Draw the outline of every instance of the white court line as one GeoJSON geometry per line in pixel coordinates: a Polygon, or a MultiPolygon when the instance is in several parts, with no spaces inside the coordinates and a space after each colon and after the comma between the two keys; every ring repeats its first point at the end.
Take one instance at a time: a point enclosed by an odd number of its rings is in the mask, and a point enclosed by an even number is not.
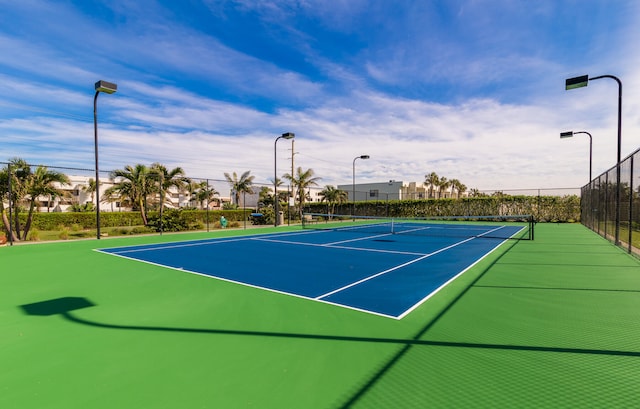
{"type": "Polygon", "coordinates": [[[399,269],[425,259],[442,252],[458,246],[467,242],[474,240],[483,235],[491,233],[500,229],[505,228],[502,225],[501,227],[488,231],[478,236],[472,237],[448,246],[431,253],[422,256],[410,261],[391,268],[375,274],[360,280],[337,289],[325,294],[319,296],[314,299],[319,300],[352,287],[373,279],[380,276],[399,269]]]}
{"type": "Polygon", "coordinates": [[[140,248],[136,248],[114,252],[107,252],[110,254],[122,254],[139,252],[148,251],[152,251],[178,248],[200,246],[213,244],[226,243],[240,241],[245,241],[249,239],[245,237],[246,238],[242,238],[226,240],[222,239],[223,240],[204,241],[196,243],[182,243],[171,245],[164,246],[160,245],[156,247],[143,247],[146,245],[139,245],[140,248]]]}
{"type": "MultiPolygon", "coordinates": [[[[163,243],[157,243],[157,247],[150,247],[150,245],[146,244],[139,245],[129,249],[115,252],[108,252],[102,250],[113,250],[118,248],[96,249],[98,251],[113,254],[122,254],[146,251],[154,251],[158,250],[209,245],[252,240],[258,237],[262,237],[259,235],[254,235],[252,236],[244,236],[236,238],[223,238],[202,239],[194,241],[184,242],[180,242],[170,245],[163,245],[163,243]]],[[[272,234],[268,233],[269,237],[280,237],[307,234],[311,234],[315,232],[293,232],[289,233],[285,232],[284,233],[272,234]]],[[[130,246],[125,246],[121,248],[126,248],[130,246]]]]}
{"type": "Polygon", "coordinates": [[[386,314],[350,306],[348,305],[322,300],[318,300],[311,297],[295,293],[258,285],[251,284],[244,281],[235,280],[211,274],[185,269],[182,267],[175,267],[132,257],[125,256],[115,253],[105,253],[110,255],[133,261],[147,264],[187,273],[201,276],[248,287],[299,298],[307,300],[319,302],[344,308],[393,319],[399,319],[395,316],[386,314]]]}
{"type": "MultiPolygon", "coordinates": [[[[366,313],[399,320],[415,309],[423,302],[465,271],[471,266],[459,273],[436,290],[427,295],[423,300],[413,306],[408,310],[398,316],[390,315],[326,300],[321,299],[344,289],[365,281],[374,277],[369,278],[318,297],[312,297],[306,296],[292,292],[283,291],[218,276],[211,274],[188,270],[181,267],[175,267],[126,256],[119,253],[114,253],[103,251],[103,249],[96,249],[93,251],[103,252],[110,255],[148,264],[216,279],[258,289],[324,303],[366,313]]],[[[135,249],[139,251],[152,250],[173,247],[180,247],[192,245],[215,244],[248,240],[254,240],[277,241],[268,239],[268,237],[286,237],[294,235],[321,233],[325,231],[315,231],[301,232],[297,233],[285,232],[280,233],[248,236],[231,239],[219,238],[199,240],[195,243],[186,244],[154,248],[135,249]]],[[[427,255],[420,253],[397,252],[338,246],[330,246],[319,244],[313,244],[301,242],[288,242],[281,239],[281,243],[317,246],[331,248],[342,248],[350,250],[369,251],[374,251],[421,256],[420,258],[375,275],[379,276],[383,274],[426,258],[453,247],[481,236],[506,227],[502,226],[478,236],[466,239],[462,242],[452,245],[427,255]]],[[[504,239],[500,244],[483,256],[481,260],[506,241],[504,239]]],[[[475,265],[479,260],[472,264],[475,265]]],[[[130,246],[121,246],[125,248],[130,246]]]]}
{"type": "Polygon", "coordinates": [[[305,246],[318,247],[330,248],[335,249],[342,249],[358,251],[374,252],[395,254],[406,255],[423,256],[424,253],[409,252],[389,250],[379,249],[364,248],[344,246],[337,246],[332,243],[324,244],[311,243],[303,242],[296,242],[284,240],[277,240],[266,238],[256,237],[251,240],[279,243],[305,246]]]}
{"type": "Polygon", "coordinates": [[[381,234],[373,236],[367,236],[353,239],[345,240],[334,242],[326,243],[325,245],[331,246],[333,245],[346,243],[358,241],[362,241],[374,239],[380,237],[392,236],[392,233],[383,233],[385,234],[381,234]]]}
{"type": "Polygon", "coordinates": [[[428,230],[434,228],[431,226],[427,226],[429,227],[417,227],[413,229],[406,230],[397,232],[395,234],[401,235],[407,233],[418,231],[428,230]]]}

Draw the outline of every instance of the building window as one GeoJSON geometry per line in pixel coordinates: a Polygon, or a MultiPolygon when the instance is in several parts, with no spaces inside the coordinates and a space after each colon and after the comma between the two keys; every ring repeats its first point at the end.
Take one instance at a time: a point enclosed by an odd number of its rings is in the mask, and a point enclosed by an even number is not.
{"type": "Polygon", "coordinates": [[[370,190],[369,195],[369,197],[376,197],[376,199],[379,195],[379,190],[375,189],[376,190],[370,190]]]}

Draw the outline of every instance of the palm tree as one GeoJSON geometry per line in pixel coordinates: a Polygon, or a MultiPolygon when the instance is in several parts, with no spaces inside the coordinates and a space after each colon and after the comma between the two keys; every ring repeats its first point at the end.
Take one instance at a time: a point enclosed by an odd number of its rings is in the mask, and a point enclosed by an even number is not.
{"type": "Polygon", "coordinates": [[[470,191],[470,197],[482,197],[487,195],[481,192],[476,188],[472,188],[470,191]]]}
{"type": "Polygon", "coordinates": [[[185,188],[187,193],[189,194],[189,207],[193,207],[193,202],[195,202],[199,205],[197,198],[197,194],[202,187],[207,185],[205,181],[201,182],[199,182],[191,181],[191,182],[187,184],[185,188]]]}
{"type": "Polygon", "coordinates": [[[330,207],[329,215],[331,216],[335,211],[335,205],[338,204],[344,203],[348,201],[348,193],[344,190],[338,189],[331,185],[326,185],[324,189],[317,194],[322,197],[320,201],[327,201],[330,207]]]}
{"type": "Polygon", "coordinates": [[[8,167],[4,167],[6,168],[0,169],[0,212],[4,228],[7,232],[11,231],[13,232],[10,228],[10,221],[5,209],[4,202],[5,198],[9,199],[9,171],[8,167]]]}
{"type": "Polygon", "coordinates": [[[284,184],[283,180],[280,178],[275,178],[275,183],[273,179],[270,179],[271,185],[274,185],[278,192],[277,196],[280,203],[283,202],[288,202],[290,195],[287,188],[287,191],[282,191],[278,188],[281,186],[284,184]]]}
{"type": "Polygon", "coordinates": [[[460,198],[460,195],[465,193],[467,190],[467,186],[461,183],[456,187],[458,194],[458,198],[460,198]]]}
{"type": "Polygon", "coordinates": [[[322,178],[314,177],[314,173],[313,169],[308,169],[304,172],[301,167],[298,167],[296,171],[296,177],[286,173],[283,177],[291,181],[292,186],[294,186],[297,190],[298,201],[300,218],[302,218],[302,212],[305,201],[306,195],[306,189],[312,186],[317,186],[317,182],[322,178]]]}
{"type": "Polygon", "coordinates": [[[179,191],[184,190],[185,186],[189,184],[190,179],[185,176],[184,170],[180,167],[176,167],[170,171],[163,165],[159,163],[153,163],[150,168],[149,171],[150,176],[156,181],[156,190],[159,194],[160,198],[159,202],[160,232],[163,230],[163,213],[166,196],[166,194],[171,187],[175,187],[179,191]]]}
{"type": "Polygon", "coordinates": [[[88,181],[88,185],[82,187],[81,190],[87,193],[90,193],[91,200],[92,204],[94,200],[94,195],[96,191],[97,185],[94,179],[90,178],[88,181]]]}
{"type": "Polygon", "coordinates": [[[6,197],[9,201],[10,207],[9,212],[13,211],[12,216],[8,216],[2,200],[0,200],[0,208],[2,211],[2,218],[4,226],[7,231],[11,231],[12,240],[17,242],[20,238],[20,233],[21,229],[19,213],[21,208],[21,203],[26,194],[26,189],[27,179],[31,173],[30,167],[27,162],[20,158],[11,158],[6,168],[3,169],[0,176],[1,190],[0,198],[6,197]],[[10,228],[12,223],[14,223],[14,229],[10,228]],[[13,216],[13,220],[9,219],[13,216]]]}
{"type": "Polygon", "coordinates": [[[27,177],[26,186],[26,192],[29,197],[29,207],[28,214],[23,233],[23,240],[27,240],[26,239],[31,226],[36,203],[39,197],[45,195],[60,196],[64,196],[64,191],[54,186],[53,183],[65,184],[69,184],[69,178],[64,174],[60,172],[50,170],[44,166],[38,166],[35,171],[27,177]]]}
{"type": "Polygon", "coordinates": [[[270,187],[266,186],[262,186],[260,189],[259,194],[259,202],[260,202],[262,206],[271,206],[274,204],[272,190],[270,187]]]}
{"type": "MultiPolygon", "coordinates": [[[[27,162],[20,158],[12,158],[7,166],[11,168],[10,177],[7,178],[7,184],[11,183],[10,203],[12,204],[13,215],[13,221],[8,222],[14,224],[13,234],[12,235],[14,240],[19,240],[20,238],[21,227],[19,214],[21,207],[20,205],[27,193],[26,194],[27,179],[31,173],[31,169],[27,162]]],[[[7,171],[9,173],[8,168],[7,171]]]]}
{"type": "Polygon", "coordinates": [[[116,193],[122,200],[131,202],[133,210],[139,210],[145,227],[148,223],[147,215],[148,211],[147,198],[153,193],[157,192],[154,177],[150,175],[150,169],[141,163],[134,166],[128,165],[123,169],[115,170],[111,172],[110,177],[115,182],[113,186],[105,190],[105,196],[110,196],[116,193]]]}
{"type": "Polygon", "coordinates": [[[41,196],[63,196],[64,192],[53,184],[55,183],[66,184],[70,181],[67,176],[62,173],[50,170],[46,167],[39,165],[33,173],[31,167],[27,162],[19,158],[12,158],[7,167],[0,172],[0,198],[9,198],[13,212],[13,221],[5,213],[4,203],[0,199],[0,209],[4,226],[7,231],[12,230],[12,240],[17,241],[26,239],[31,227],[36,204],[41,196]],[[28,206],[28,213],[24,228],[21,227],[19,211],[24,205],[28,206]],[[9,183],[11,183],[11,197],[9,197],[9,183]],[[9,229],[11,222],[14,222],[14,229],[9,229]],[[9,166],[12,170],[9,175],[9,166]]]}
{"type": "Polygon", "coordinates": [[[157,191],[160,197],[160,212],[162,213],[166,197],[166,193],[174,186],[178,191],[183,191],[190,181],[190,179],[185,176],[184,170],[180,167],[176,167],[170,171],[163,165],[159,163],[153,163],[149,170],[150,176],[156,181],[157,191]]]}
{"type": "Polygon", "coordinates": [[[429,173],[431,174],[425,175],[425,180],[423,184],[429,187],[429,198],[434,198],[435,196],[435,187],[440,183],[440,179],[438,175],[434,172],[429,173]]]}
{"type": "Polygon", "coordinates": [[[185,186],[190,195],[192,201],[195,201],[200,209],[203,210],[205,201],[210,202],[215,196],[219,194],[214,187],[208,185],[208,181],[196,182],[192,181],[185,186]]]}
{"type": "Polygon", "coordinates": [[[456,197],[460,199],[460,195],[466,191],[467,187],[463,184],[457,179],[451,179],[450,182],[452,189],[452,190],[456,190],[457,194],[456,197]]]}
{"type": "Polygon", "coordinates": [[[446,177],[441,177],[437,185],[438,187],[439,198],[442,198],[443,194],[443,190],[444,192],[450,185],[450,183],[446,177]]]}
{"type": "Polygon", "coordinates": [[[250,175],[250,171],[246,171],[239,178],[235,172],[231,175],[225,172],[224,175],[227,181],[230,185],[233,193],[234,194],[235,204],[239,206],[240,198],[240,193],[246,193],[253,194],[254,192],[252,187],[254,178],[255,177],[250,175]]]}

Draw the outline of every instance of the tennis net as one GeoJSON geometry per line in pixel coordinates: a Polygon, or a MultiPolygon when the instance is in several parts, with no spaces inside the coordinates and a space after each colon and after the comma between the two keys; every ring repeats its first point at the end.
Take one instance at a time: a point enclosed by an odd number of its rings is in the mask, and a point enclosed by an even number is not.
{"type": "Polygon", "coordinates": [[[463,237],[492,238],[505,239],[534,240],[534,218],[530,215],[486,216],[417,217],[385,217],[369,216],[335,215],[316,213],[304,213],[302,220],[302,229],[308,229],[338,231],[365,234],[385,234],[463,237]]]}

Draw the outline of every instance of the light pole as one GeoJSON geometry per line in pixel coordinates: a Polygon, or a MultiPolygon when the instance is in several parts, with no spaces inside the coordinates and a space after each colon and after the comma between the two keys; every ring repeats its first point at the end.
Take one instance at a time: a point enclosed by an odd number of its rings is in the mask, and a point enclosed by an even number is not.
{"type": "MultiPolygon", "coordinates": [[[[290,225],[291,221],[291,198],[293,198],[294,199],[294,203],[295,205],[295,193],[293,183],[293,181],[291,181],[289,194],[287,207],[288,211],[288,225],[290,225]]],[[[300,153],[295,151],[294,147],[295,139],[291,139],[291,145],[292,143],[291,152],[292,152],[291,157],[291,174],[293,177],[294,173],[294,155],[300,153]]]]}
{"type": "MultiPolygon", "coordinates": [[[[287,132],[276,138],[274,144],[274,210],[275,208],[274,217],[274,227],[277,227],[279,221],[278,206],[279,202],[277,192],[277,143],[279,139],[291,139],[295,138],[295,133],[287,132]]],[[[293,179],[293,174],[291,176],[293,179]]]]}
{"type": "Polygon", "coordinates": [[[589,177],[588,181],[591,182],[592,178],[592,136],[589,132],[583,131],[576,132],[570,131],[566,131],[568,132],[563,132],[559,135],[561,139],[568,138],[572,137],[577,134],[585,134],[589,136],[590,142],[589,168],[589,177]]]}
{"type": "Polygon", "coordinates": [[[620,232],[621,206],[620,200],[621,192],[621,141],[622,137],[621,133],[622,111],[622,84],[620,79],[611,75],[603,75],[589,78],[588,74],[576,77],[566,79],[565,85],[565,89],[568,90],[587,86],[589,81],[605,78],[614,79],[618,85],[618,107],[617,140],[616,182],[616,198],[615,243],[616,245],[620,244],[619,237],[620,232]]]}
{"type": "Polygon", "coordinates": [[[360,155],[362,156],[355,157],[353,160],[353,173],[352,184],[353,202],[353,206],[352,215],[356,216],[355,215],[355,204],[356,200],[355,183],[355,163],[357,159],[361,159],[365,160],[370,158],[370,156],[368,155],[360,155]]]}
{"type": "Polygon", "coordinates": [[[93,111],[94,117],[94,129],[95,163],[95,169],[96,213],[97,239],[100,239],[101,235],[100,230],[100,207],[99,184],[98,148],[98,136],[97,113],[97,101],[99,93],[102,92],[109,94],[115,93],[118,85],[101,80],[95,83],[95,91],[93,111]]]}

